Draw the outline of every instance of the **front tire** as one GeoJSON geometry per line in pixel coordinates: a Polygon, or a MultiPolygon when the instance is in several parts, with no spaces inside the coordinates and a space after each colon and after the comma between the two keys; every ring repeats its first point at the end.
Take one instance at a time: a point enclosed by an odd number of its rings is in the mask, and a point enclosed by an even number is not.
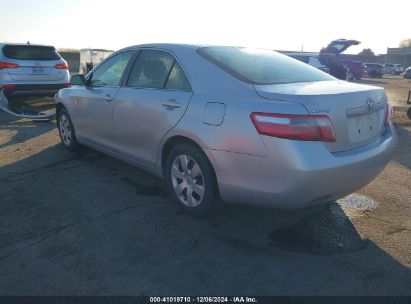
{"type": "Polygon", "coordinates": [[[71,121],[70,117],[67,111],[64,108],[59,111],[57,119],[57,124],[61,141],[64,147],[71,152],[75,152],[79,149],[79,145],[76,138],[73,125],[71,121]]]}
{"type": "Polygon", "coordinates": [[[188,144],[180,144],[173,148],[167,158],[166,165],[166,179],[169,190],[173,198],[179,207],[193,217],[204,217],[209,215],[215,205],[218,198],[218,189],[215,176],[214,171],[209,161],[202,151],[188,144]]]}

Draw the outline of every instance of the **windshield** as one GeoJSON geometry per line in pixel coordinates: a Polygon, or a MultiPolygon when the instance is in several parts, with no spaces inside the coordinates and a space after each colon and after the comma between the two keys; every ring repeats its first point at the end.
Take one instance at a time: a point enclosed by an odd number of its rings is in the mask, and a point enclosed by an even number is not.
{"type": "Polygon", "coordinates": [[[319,81],[336,80],[333,77],[311,66],[289,57],[270,50],[254,49],[238,47],[205,47],[198,49],[198,53],[207,59],[235,77],[245,82],[258,85],[277,84],[319,81]]]}
{"type": "Polygon", "coordinates": [[[3,49],[3,53],[5,57],[12,59],[21,60],[59,60],[62,58],[55,49],[54,47],[43,46],[21,45],[6,45],[3,49]]]}

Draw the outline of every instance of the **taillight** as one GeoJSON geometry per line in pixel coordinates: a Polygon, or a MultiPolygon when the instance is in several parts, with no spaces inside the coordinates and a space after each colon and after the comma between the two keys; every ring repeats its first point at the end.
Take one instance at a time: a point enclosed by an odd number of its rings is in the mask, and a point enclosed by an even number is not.
{"type": "Polygon", "coordinates": [[[64,87],[67,88],[71,87],[71,84],[70,83],[66,83],[65,82],[64,87]]]}
{"type": "Polygon", "coordinates": [[[332,124],[329,118],[324,115],[292,115],[284,114],[262,113],[251,113],[252,122],[260,134],[270,136],[295,140],[312,141],[336,142],[336,138],[332,124]]]}
{"type": "Polygon", "coordinates": [[[19,65],[15,63],[7,62],[1,62],[0,60],[0,70],[3,69],[8,69],[19,68],[19,65]]]}
{"type": "Polygon", "coordinates": [[[393,108],[390,102],[388,100],[387,105],[387,106],[384,119],[384,124],[385,126],[388,125],[388,124],[391,120],[393,116],[393,108]]]}
{"type": "Polygon", "coordinates": [[[4,86],[3,84],[3,89],[12,89],[16,86],[13,84],[5,84],[4,86]]]}
{"type": "Polygon", "coordinates": [[[66,63],[59,63],[61,64],[56,64],[55,67],[57,69],[68,69],[68,64],[66,63]]]}

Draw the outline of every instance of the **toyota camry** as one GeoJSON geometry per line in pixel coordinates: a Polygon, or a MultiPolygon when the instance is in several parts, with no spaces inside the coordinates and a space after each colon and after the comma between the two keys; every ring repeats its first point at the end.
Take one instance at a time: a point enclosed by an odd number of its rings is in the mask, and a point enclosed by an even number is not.
{"type": "Polygon", "coordinates": [[[116,52],[86,75],[76,75],[71,78],[71,87],[60,90],[56,96],[57,123],[62,143],[68,150],[74,151],[83,144],[128,162],[165,179],[171,194],[178,205],[194,216],[205,216],[218,201],[286,208],[298,208],[333,201],[349,194],[369,183],[379,174],[390,159],[396,142],[396,134],[391,120],[392,109],[383,88],[345,82],[308,65],[273,51],[240,47],[183,45],[177,44],[149,44],[129,47],[116,52]]]}

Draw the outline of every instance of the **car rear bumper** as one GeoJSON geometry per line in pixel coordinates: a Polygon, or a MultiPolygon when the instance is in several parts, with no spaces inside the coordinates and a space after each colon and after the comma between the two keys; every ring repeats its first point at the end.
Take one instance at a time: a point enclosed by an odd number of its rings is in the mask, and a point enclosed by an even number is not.
{"type": "Polygon", "coordinates": [[[61,89],[67,87],[67,85],[63,83],[59,83],[61,84],[16,84],[11,88],[3,88],[3,92],[6,97],[14,96],[31,95],[53,96],[61,89]]]}
{"type": "Polygon", "coordinates": [[[221,151],[209,150],[208,153],[216,172],[221,197],[223,201],[253,205],[259,205],[290,209],[294,209],[336,200],[349,194],[368,184],[380,173],[391,158],[397,139],[394,127],[390,123],[381,138],[374,142],[360,148],[344,152],[330,153],[322,143],[297,141],[262,136],[268,151],[272,151],[267,156],[261,157],[221,151]]]}

